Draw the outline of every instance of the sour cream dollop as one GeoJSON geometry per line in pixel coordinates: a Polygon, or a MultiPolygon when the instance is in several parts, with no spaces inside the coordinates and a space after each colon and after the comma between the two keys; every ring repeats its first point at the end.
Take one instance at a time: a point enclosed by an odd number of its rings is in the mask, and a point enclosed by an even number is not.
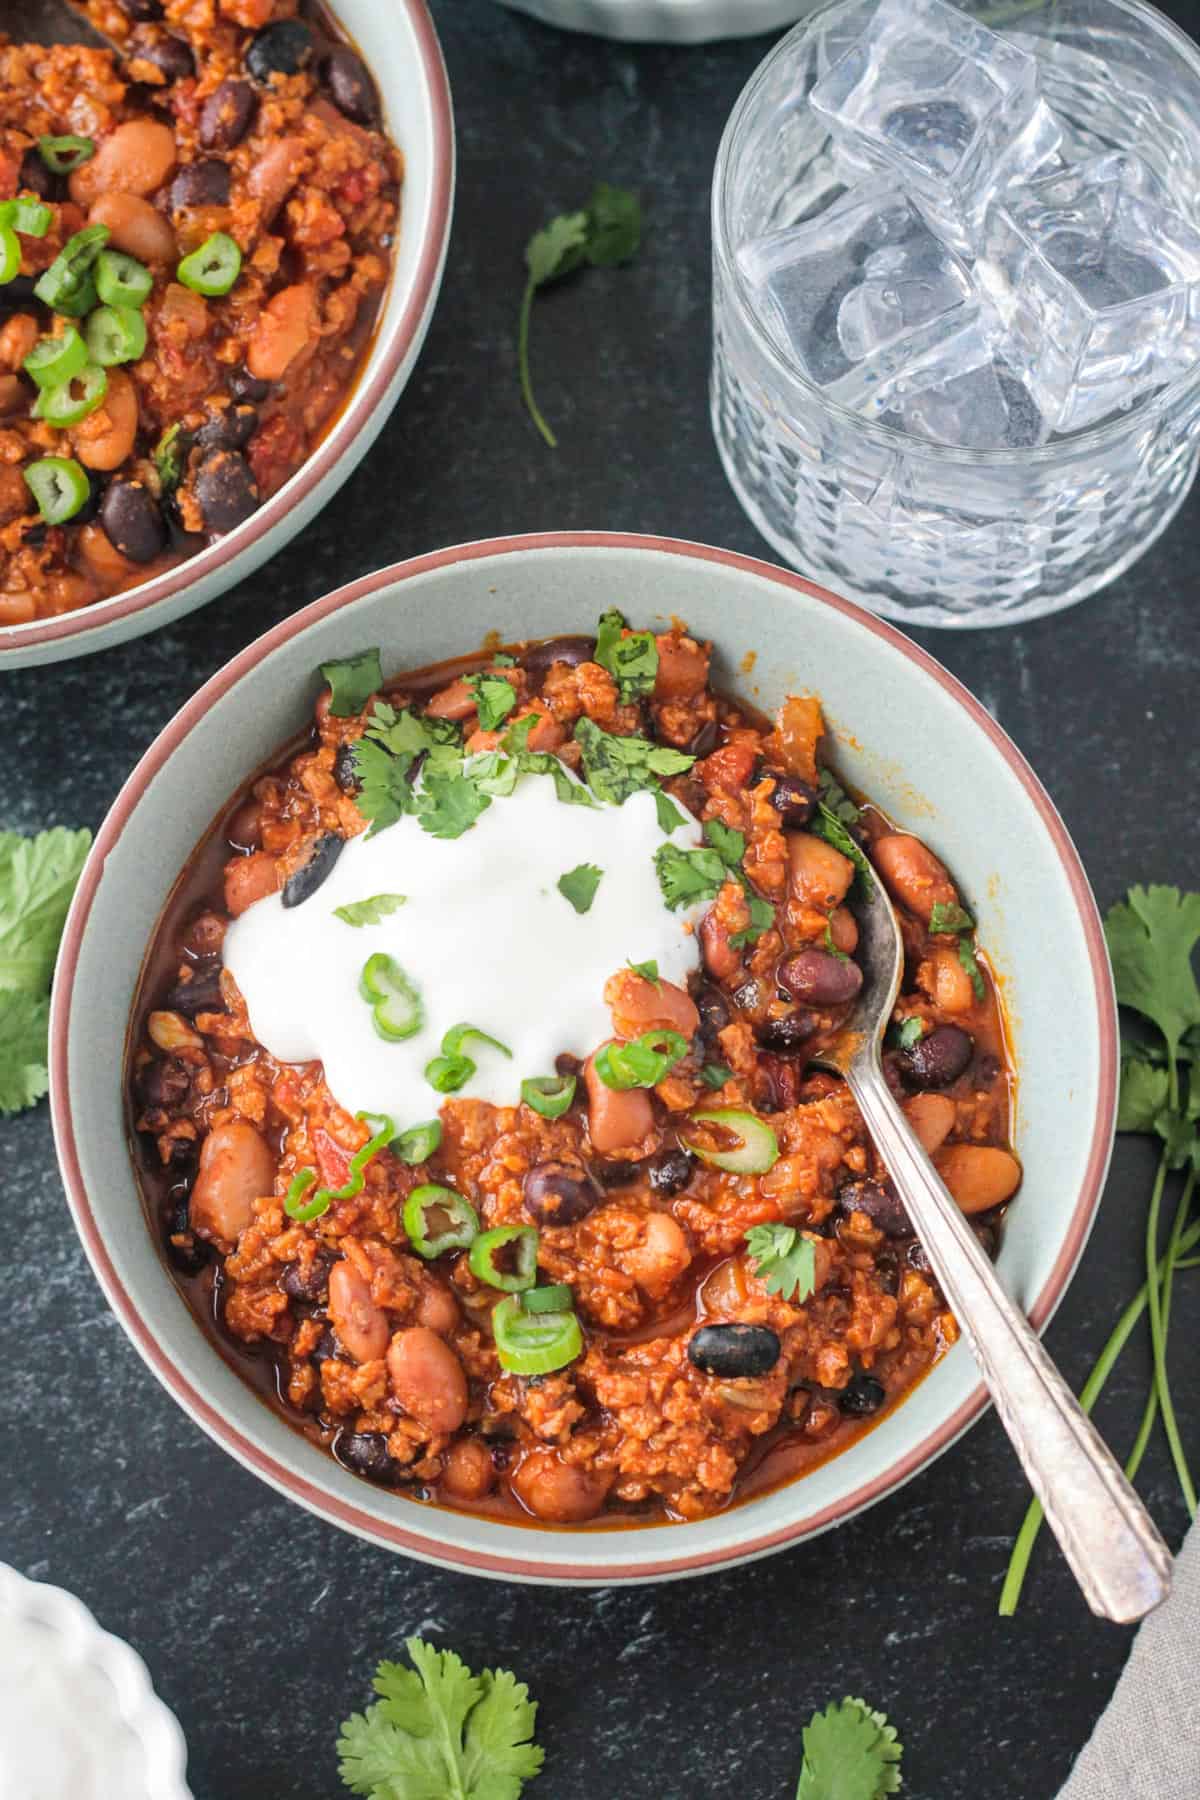
{"type": "Polygon", "coordinates": [[[325,882],[301,905],[285,909],[277,893],[254,904],[228,929],[224,958],[244,997],[255,1036],[275,1058],[292,1064],[320,1060],[331,1093],[346,1110],[388,1114],[399,1127],[434,1115],[443,1098],[424,1076],[448,1029],[467,1023],[509,1047],[511,1059],[473,1040],[464,1047],[478,1068],[458,1093],[503,1105],[517,1105],[522,1079],[553,1075],[559,1053],[584,1057],[613,1034],[604,983],[629,962],[655,961],[662,979],[682,985],[700,960],[693,927],[704,906],[668,911],[657,879],[654,852],[668,840],[685,850],[700,844],[700,823],[691,815],[667,838],[658,823],[654,795],[636,791],[620,807],[565,805],[546,776],[525,775],[510,797],[497,798],[458,839],[433,838],[409,815],[376,834],[349,840],[325,882]],[[420,996],[424,1021],[415,1035],[401,1042],[383,1041],[358,986],[365,962],[380,951],[393,958],[420,996]],[[381,894],[404,894],[406,902],[378,924],[351,927],[334,909],[381,894]],[[558,879],[584,863],[603,871],[590,908],[579,914],[558,889],[558,879]]]}

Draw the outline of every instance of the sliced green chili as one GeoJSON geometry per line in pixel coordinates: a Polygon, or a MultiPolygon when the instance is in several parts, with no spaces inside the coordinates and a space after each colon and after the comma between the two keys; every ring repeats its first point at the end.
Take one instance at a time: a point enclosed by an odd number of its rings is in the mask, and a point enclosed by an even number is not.
{"type": "Polygon", "coordinates": [[[423,1184],[412,1190],[405,1203],[403,1221],[412,1248],[423,1258],[431,1260],[450,1250],[467,1248],[478,1238],[479,1218],[469,1202],[453,1190],[434,1184],[423,1184]]]}
{"type": "Polygon", "coordinates": [[[99,254],[95,267],[95,281],[100,300],[107,305],[140,308],[150,296],[154,280],[149,269],[135,258],[121,251],[106,248],[99,254]]]}
{"type": "Polygon", "coordinates": [[[36,502],[41,517],[47,524],[58,525],[66,523],[82,509],[90,497],[90,481],[83,467],[73,458],[47,457],[34,462],[23,469],[24,478],[36,502]]]}
{"type": "Polygon", "coordinates": [[[534,1287],[524,1291],[521,1296],[522,1309],[530,1313],[542,1313],[573,1309],[573,1291],[567,1284],[553,1284],[551,1285],[534,1287]]]}
{"type": "Polygon", "coordinates": [[[0,285],[9,283],[19,274],[22,258],[22,249],[18,238],[13,230],[7,226],[0,226],[0,285]]]}
{"type": "Polygon", "coordinates": [[[366,1168],[376,1155],[391,1142],[395,1129],[389,1116],[358,1112],[355,1116],[360,1123],[366,1123],[373,1135],[350,1159],[348,1180],[338,1189],[320,1188],[309,1202],[302,1204],[304,1195],[316,1179],[316,1171],[308,1167],[299,1171],[289,1186],[284,1202],[285,1212],[298,1222],[307,1223],[322,1215],[334,1201],[355,1197],[365,1186],[366,1168]]]}
{"type": "Polygon", "coordinates": [[[681,1138],[684,1147],[708,1165],[733,1173],[761,1173],[770,1169],[778,1159],[780,1152],[777,1138],[772,1128],[752,1113],[735,1109],[715,1109],[691,1114],[692,1124],[708,1124],[738,1140],[732,1149],[722,1150],[702,1141],[681,1138]]]}
{"type": "Polygon", "coordinates": [[[497,1039],[468,1023],[460,1023],[447,1031],[443,1036],[440,1055],[430,1060],[424,1071],[426,1078],[439,1093],[458,1092],[475,1073],[477,1066],[474,1060],[463,1052],[463,1045],[473,1040],[492,1047],[511,1059],[511,1050],[497,1039]]]}
{"type": "Polygon", "coordinates": [[[93,265],[110,237],[109,228],[101,223],[85,227],[69,239],[60,253],[40,277],[34,288],[36,297],[52,308],[73,317],[81,316],[97,301],[93,265]]]}
{"type": "Polygon", "coordinates": [[[490,1320],[501,1366],[512,1373],[529,1376],[545,1374],[566,1366],[583,1352],[583,1338],[578,1319],[573,1311],[557,1311],[529,1314],[515,1296],[502,1299],[493,1309],[490,1320]]]}
{"type": "Polygon", "coordinates": [[[387,1041],[402,1041],[414,1035],[423,1024],[423,1009],[418,992],[399,965],[390,955],[380,952],[370,956],[363,968],[359,982],[360,996],[372,1006],[376,1033],[387,1041]]]}
{"type": "Polygon", "coordinates": [[[92,362],[104,368],[138,360],[144,353],[147,341],[147,329],[142,313],[130,306],[102,305],[93,311],[87,320],[86,335],[87,348],[92,362]]]}
{"type": "Polygon", "coordinates": [[[317,1179],[317,1171],[311,1167],[305,1167],[297,1172],[290,1183],[284,1198],[284,1208],[286,1215],[298,1223],[306,1223],[319,1216],[327,1209],[328,1203],[319,1193],[310,1203],[304,1204],[304,1195],[317,1179]]]}
{"type": "Polygon", "coordinates": [[[393,1154],[401,1161],[411,1166],[427,1162],[434,1154],[442,1141],[442,1126],[440,1120],[435,1119],[409,1127],[394,1139],[391,1146],[393,1154]]]}
{"type": "Polygon", "coordinates": [[[242,259],[239,247],[228,234],[218,232],[213,234],[197,249],[181,260],[176,271],[179,281],[192,290],[208,297],[221,297],[231,290],[240,272],[242,259]]]}
{"type": "Polygon", "coordinates": [[[539,1233],[535,1228],[524,1226],[502,1226],[484,1232],[475,1239],[471,1247],[469,1261],[471,1270],[477,1278],[489,1285],[509,1293],[517,1293],[533,1287],[536,1280],[539,1233]],[[501,1266],[499,1259],[505,1252],[509,1267],[501,1266]]]}
{"type": "Polygon", "coordinates": [[[577,1086],[576,1078],[571,1075],[557,1076],[532,1078],[522,1081],[520,1091],[522,1101],[541,1116],[552,1119],[562,1116],[572,1104],[577,1086]]]}
{"type": "Polygon", "coordinates": [[[88,137],[73,135],[52,136],[44,135],[37,139],[37,150],[44,164],[55,174],[71,173],[93,157],[96,151],[96,143],[88,137]]]}
{"type": "Polygon", "coordinates": [[[0,203],[0,226],[9,228],[25,236],[42,237],[46,235],[53,221],[53,209],[43,202],[27,196],[20,197],[0,203]]]}
{"type": "Polygon", "coordinates": [[[690,1043],[681,1033],[668,1030],[651,1030],[630,1043],[609,1043],[596,1054],[594,1065],[596,1072],[607,1087],[619,1091],[656,1086],[688,1051],[690,1043]]]}
{"type": "Polygon", "coordinates": [[[79,374],[52,388],[42,389],[33,411],[49,424],[59,429],[68,429],[80,423],[103,404],[108,389],[108,377],[104,368],[88,363],[79,374]]]}
{"type": "Polygon", "coordinates": [[[69,325],[61,335],[42,337],[23,360],[23,368],[39,388],[46,389],[57,387],[81,373],[88,361],[87,347],[76,326],[69,325]]]}

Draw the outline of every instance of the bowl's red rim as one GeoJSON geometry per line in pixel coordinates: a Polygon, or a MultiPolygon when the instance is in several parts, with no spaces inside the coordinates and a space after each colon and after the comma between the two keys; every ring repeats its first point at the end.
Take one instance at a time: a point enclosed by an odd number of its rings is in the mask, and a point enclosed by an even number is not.
{"type": "Polygon", "coordinates": [[[299,470],[244,524],[179,565],[126,592],[54,618],[0,628],[0,670],[11,653],[72,638],[82,639],[142,612],[223,568],[228,562],[254,547],[306,498],[335,467],[381,403],[419,334],[437,283],[448,238],[455,163],[452,102],[444,58],[426,0],[401,0],[417,40],[425,84],[429,95],[433,143],[430,218],[406,307],[390,333],[390,340],[376,367],[361,380],[334,426],[299,470]]]}
{"type": "MultiPolygon", "coordinates": [[[[1061,861],[1079,916],[1090,963],[1100,1035],[1100,1094],[1084,1180],[1055,1264],[1028,1312],[1038,1330],[1048,1323],[1084,1247],[1101,1197],[1115,1123],[1118,1033],[1112,980],[1099,913],[1076,849],[1053,803],[1019,750],[970,692],[936,660],[884,620],[788,571],[740,553],[664,537],[610,532],[545,532],[467,543],[398,563],[340,588],[280,623],[220,669],[164,728],[125,783],[98,833],[65,928],[56,971],[50,1032],[51,1105],[58,1156],[69,1203],[90,1262],[126,1332],[154,1373],[211,1436],[272,1485],[327,1520],[384,1545],[466,1571],[535,1580],[608,1584],[660,1579],[739,1562],[798,1542],[837,1524],[902,1484],[942,1451],[976,1418],[988,1400],[982,1384],[942,1423],[882,1474],[818,1512],[727,1547],[633,1563],[622,1560],[617,1546],[611,1561],[582,1568],[571,1561],[546,1562],[469,1549],[376,1517],[320,1489],[266,1451],[204,1400],[153,1337],[112,1265],[82,1178],[72,1120],[67,1053],[75,975],[83,936],[106,859],[153,778],[217,700],[288,639],[346,605],[387,586],[458,563],[546,549],[628,549],[661,553],[734,568],[813,597],[891,645],[945,691],[1002,755],[1042,820],[1061,861]]],[[[673,1533],[656,1529],[655,1537],[666,1545],[673,1533]]]]}

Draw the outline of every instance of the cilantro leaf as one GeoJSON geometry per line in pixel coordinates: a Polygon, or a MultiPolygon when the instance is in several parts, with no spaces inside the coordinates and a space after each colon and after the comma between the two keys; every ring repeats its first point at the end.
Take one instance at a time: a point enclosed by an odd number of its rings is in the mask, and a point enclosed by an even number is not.
{"type": "Polygon", "coordinates": [[[615,608],[605,612],[599,620],[594,658],[617,682],[620,702],[626,703],[653,692],[659,664],[659,655],[654,635],[649,632],[632,632],[625,636],[626,622],[622,614],[615,608]]]}
{"type": "Polygon", "coordinates": [[[453,1651],[440,1651],[415,1636],[405,1643],[416,1671],[391,1662],[380,1663],[373,1686],[381,1698],[364,1713],[353,1715],[343,1723],[338,1743],[340,1777],[347,1787],[367,1800],[518,1800],[525,1783],[540,1772],[544,1752],[531,1741],[538,1711],[525,1686],[505,1670],[486,1670],[476,1677],[453,1651]]]}
{"type": "Polygon", "coordinates": [[[774,908],[753,891],[741,870],[736,872],[742,885],[750,913],[750,924],[741,931],[731,934],[729,941],[731,947],[740,948],[755,945],[766,930],[771,929],[775,921],[774,908]]]}
{"type": "Polygon", "coordinates": [[[516,692],[511,682],[500,676],[480,672],[466,678],[466,685],[476,697],[479,728],[485,731],[497,730],[503,720],[516,704],[516,692]]]}
{"type": "Polygon", "coordinates": [[[603,872],[599,867],[593,864],[581,864],[561,876],[556,884],[558,890],[578,914],[582,915],[588,912],[594,900],[603,872]]]}
{"type": "Polygon", "coordinates": [[[872,879],[872,869],[867,857],[839,817],[824,801],[820,801],[809,826],[810,831],[830,844],[853,862],[859,875],[872,879]]]}
{"type": "Polygon", "coordinates": [[[733,1076],[733,1071],[729,1066],[721,1063],[710,1063],[704,1065],[700,1072],[701,1079],[706,1086],[715,1090],[724,1086],[733,1076]]]}
{"type": "Polygon", "coordinates": [[[41,997],[48,990],[62,930],[78,878],[91,843],[91,832],[58,827],[27,837],[11,832],[0,832],[0,989],[21,989],[41,997]]]}
{"type": "Polygon", "coordinates": [[[690,768],[695,759],[683,753],[636,736],[619,736],[605,732],[585,715],[576,724],[574,736],[581,749],[586,778],[599,799],[619,805],[633,792],[656,787],[655,777],[679,774],[690,768]]]}
{"type": "Polygon", "coordinates": [[[380,924],[384,917],[393,913],[406,903],[407,896],[393,893],[381,893],[356,902],[350,902],[333,909],[333,915],[354,927],[380,924]]]}
{"type": "Polygon", "coordinates": [[[0,1115],[13,1114],[36,1104],[48,1091],[48,1034],[49,1000],[26,991],[0,991],[0,1115]]]}
{"type": "Polygon", "coordinates": [[[896,1048],[907,1050],[920,1041],[925,1034],[924,1022],[920,1016],[914,1014],[893,1030],[893,1043],[896,1048]]]}
{"type": "Polygon", "coordinates": [[[1200,1024],[1200,998],[1191,957],[1200,936],[1200,893],[1182,893],[1176,887],[1158,885],[1130,888],[1127,901],[1111,907],[1105,919],[1105,932],[1113,965],[1118,1001],[1150,1019],[1163,1034],[1171,1060],[1176,1059],[1184,1032],[1200,1024]]]}
{"type": "Polygon", "coordinates": [[[393,824],[401,817],[415,809],[415,796],[412,780],[414,754],[391,755],[382,745],[364,736],[356,742],[353,752],[354,773],[359,786],[354,800],[357,809],[370,823],[368,838],[393,824]]]}
{"type": "Polygon", "coordinates": [[[383,679],[379,648],[371,648],[346,658],[333,660],[319,665],[319,672],[331,689],[329,712],[333,717],[346,717],[359,714],[371,695],[382,689],[383,679]]]}
{"type": "Polygon", "coordinates": [[[745,854],[746,842],[743,833],[727,826],[717,819],[708,819],[704,825],[704,836],[730,869],[739,867],[745,854]]]}
{"type": "Polygon", "coordinates": [[[491,797],[463,775],[429,770],[423,772],[422,789],[417,798],[416,811],[420,827],[432,836],[443,839],[454,839],[462,835],[491,804],[491,797]]]}
{"type": "Polygon", "coordinates": [[[821,767],[818,772],[818,787],[820,800],[825,807],[837,820],[846,825],[856,824],[861,816],[860,809],[848,795],[827,767],[821,767]]]}
{"type": "Polygon", "coordinates": [[[660,887],[667,907],[673,909],[715,897],[727,878],[727,871],[719,854],[714,849],[700,849],[685,851],[672,843],[665,843],[656,850],[654,859],[660,887]]]}
{"type": "Polygon", "coordinates": [[[814,1714],[803,1734],[804,1758],[795,1800],[877,1800],[900,1791],[902,1746],[884,1715],[869,1708],[863,1701],[849,1697],[814,1714]]]}
{"type": "Polygon", "coordinates": [[[641,230],[641,206],[636,193],[599,181],[594,189],[588,211],[588,226],[586,246],[587,261],[594,267],[614,267],[631,260],[640,246],[641,230]]]}
{"type": "Polygon", "coordinates": [[[807,1299],[815,1288],[815,1250],[812,1242],[793,1227],[782,1224],[768,1224],[750,1228],[746,1234],[746,1242],[758,1274],[764,1279],[768,1292],[794,1302],[807,1299]]]}
{"type": "MultiPolygon", "coordinates": [[[[359,790],[354,799],[358,810],[371,823],[368,837],[393,824],[405,814],[423,813],[438,817],[439,807],[429,790],[436,777],[461,780],[462,763],[461,730],[455,722],[418,715],[408,708],[398,712],[385,702],[376,702],[364,736],[354,745],[353,760],[359,790]],[[418,795],[413,784],[419,758],[424,794],[418,795]]],[[[460,835],[457,831],[436,835],[460,835]]]]}
{"type": "Polygon", "coordinates": [[[972,939],[969,935],[964,934],[959,937],[957,948],[958,960],[970,977],[976,1000],[982,1002],[986,991],[982,974],[978,964],[972,939]]]}
{"type": "Polygon", "coordinates": [[[656,959],[650,959],[644,962],[636,963],[629,959],[628,966],[632,971],[651,983],[658,990],[661,986],[658,965],[656,959]]]}
{"type": "Polygon", "coordinates": [[[683,815],[668,795],[660,788],[655,787],[654,792],[658,825],[662,831],[668,835],[686,823],[683,815]]]}
{"type": "Polygon", "coordinates": [[[975,922],[970,913],[957,903],[943,903],[939,902],[932,907],[929,924],[930,933],[934,935],[968,932],[974,930],[975,922]]]}
{"type": "Polygon", "coordinates": [[[562,277],[579,267],[583,261],[588,232],[588,218],[585,210],[573,213],[557,215],[530,238],[525,250],[524,257],[531,284],[536,288],[562,277]]]}

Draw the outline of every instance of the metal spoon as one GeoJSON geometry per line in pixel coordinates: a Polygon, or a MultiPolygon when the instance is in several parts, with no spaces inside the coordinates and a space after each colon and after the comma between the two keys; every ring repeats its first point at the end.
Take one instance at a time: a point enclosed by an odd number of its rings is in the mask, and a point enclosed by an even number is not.
{"type": "Polygon", "coordinates": [[[1147,1512],[1021,1312],[1005,1292],[989,1260],[891,1094],[881,1067],[881,1042],[896,1001],[903,968],[903,946],[894,911],[877,875],[861,874],[851,903],[861,930],[857,955],[865,974],[859,997],[836,1042],[818,1060],[846,1080],[977,1362],[1028,1479],[1093,1613],[1120,1623],[1135,1622],[1161,1603],[1170,1591],[1172,1558],[1147,1512]]]}

